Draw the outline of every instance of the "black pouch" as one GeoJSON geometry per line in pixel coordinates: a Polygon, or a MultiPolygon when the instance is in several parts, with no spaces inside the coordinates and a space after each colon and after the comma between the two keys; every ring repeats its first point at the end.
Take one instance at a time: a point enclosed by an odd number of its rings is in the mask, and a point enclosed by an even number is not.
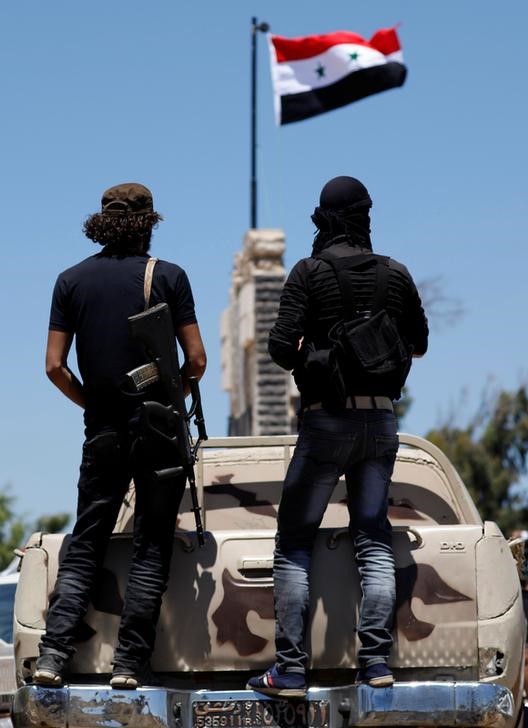
{"type": "Polygon", "coordinates": [[[320,392],[321,401],[328,410],[344,408],[346,400],[346,390],[339,353],[335,348],[322,349],[318,350],[310,346],[305,359],[303,373],[303,381],[309,392],[320,392]]]}
{"type": "Polygon", "coordinates": [[[373,254],[361,255],[345,258],[335,258],[329,250],[317,256],[329,263],[334,270],[342,297],[343,317],[329,333],[329,339],[333,346],[336,361],[342,363],[342,378],[353,386],[367,384],[371,387],[387,392],[390,396],[397,397],[410,369],[412,353],[402,339],[395,323],[390,317],[384,306],[388,288],[389,266],[389,258],[373,254]],[[366,270],[375,264],[375,287],[370,316],[353,316],[356,309],[355,294],[348,275],[350,269],[361,269],[366,270]]]}
{"type": "Polygon", "coordinates": [[[375,375],[393,374],[405,367],[409,358],[407,350],[401,339],[397,328],[384,309],[369,318],[349,321],[342,321],[330,332],[330,337],[337,348],[342,350],[344,356],[356,364],[360,371],[366,374],[375,375]]]}

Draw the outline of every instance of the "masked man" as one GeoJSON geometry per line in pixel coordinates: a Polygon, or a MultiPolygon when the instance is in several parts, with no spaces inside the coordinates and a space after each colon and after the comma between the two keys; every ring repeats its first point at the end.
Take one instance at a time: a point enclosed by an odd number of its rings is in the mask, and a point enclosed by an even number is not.
{"type": "Polygon", "coordinates": [[[362,590],[358,629],[360,641],[358,679],[374,687],[391,686],[394,680],[387,663],[392,643],[391,631],[395,598],[394,562],[391,541],[391,527],[387,518],[389,486],[398,447],[397,425],[392,402],[398,398],[413,356],[422,356],[427,350],[428,326],[417,290],[407,269],[395,260],[373,254],[370,236],[370,197],[364,185],[356,179],[344,176],[332,179],[321,189],[320,202],[312,218],[318,229],[311,257],[300,260],[291,271],[283,289],[278,318],[269,336],[269,352],[276,364],[293,371],[301,396],[301,422],[298,441],[285,480],[279,511],[274,567],[274,588],[276,619],[276,662],[265,674],[249,679],[248,688],[283,697],[302,697],[306,691],[306,671],[309,659],[305,644],[309,613],[309,573],[314,540],[333,490],[341,475],[345,474],[350,525],[362,590]],[[352,352],[358,323],[370,327],[371,349],[379,345],[377,368],[363,369],[352,352]],[[350,350],[341,349],[339,371],[332,369],[332,342],[344,319],[351,335],[350,350]],[[403,361],[394,361],[394,351],[403,351],[403,361]],[[339,377],[343,391],[338,393],[334,385],[339,377]],[[391,348],[382,348],[391,340],[391,348]]]}

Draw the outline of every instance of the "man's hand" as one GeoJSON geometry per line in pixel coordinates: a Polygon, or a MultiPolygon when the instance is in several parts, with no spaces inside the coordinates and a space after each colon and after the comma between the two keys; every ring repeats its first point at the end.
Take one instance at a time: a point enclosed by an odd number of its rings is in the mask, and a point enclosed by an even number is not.
{"type": "Polygon", "coordinates": [[[75,376],[67,367],[67,358],[73,339],[73,335],[67,332],[53,330],[49,330],[48,337],[46,355],[46,374],[55,386],[59,388],[61,392],[73,402],[84,409],[86,405],[81,382],[75,376]]]}

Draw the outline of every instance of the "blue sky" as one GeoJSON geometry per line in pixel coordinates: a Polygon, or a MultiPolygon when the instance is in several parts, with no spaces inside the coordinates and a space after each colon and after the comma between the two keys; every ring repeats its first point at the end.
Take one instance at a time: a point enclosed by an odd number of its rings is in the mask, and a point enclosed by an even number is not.
{"type": "Polygon", "coordinates": [[[432,3],[415,0],[374,0],[368,3],[259,0],[232,3],[119,0],[78,3],[67,0],[22,0],[0,6],[0,49],[2,112],[1,158],[3,354],[1,364],[0,485],[9,485],[18,511],[30,518],[58,511],[74,511],[78,465],[83,434],[81,413],[46,380],[43,367],[51,291],[58,272],[97,251],[81,232],[83,218],[98,209],[103,189],[120,181],[141,181],[153,190],[157,209],[166,217],[153,238],[152,253],[182,265],[191,277],[210,365],[202,386],[209,434],[225,435],[229,401],[220,384],[219,316],[227,303],[233,260],[249,222],[249,60],[251,15],[269,23],[276,34],[294,36],[348,29],[369,38],[376,29],[397,24],[409,75],[404,86],[307,121],[280,128],[275,127],[266,43],[259,37],[259,225],[284,228],[287,242],[286,268],[309,253],[314,229],[310,217],[323,184],[338,173],[359,177],[371,191],[374,248],[405,262],[417,281],[440,276],[444,295],[461,300],[466,313],[456,326],[432,331],[429,355],[415,364],[409,382],[414,402],[403,429],[420,434],[453,415],[462,425],[478,405],[481,394],[514,387],[526,379],[526,224],[527,114],[525,36],[528,8],[524,0],[432,3]]]}

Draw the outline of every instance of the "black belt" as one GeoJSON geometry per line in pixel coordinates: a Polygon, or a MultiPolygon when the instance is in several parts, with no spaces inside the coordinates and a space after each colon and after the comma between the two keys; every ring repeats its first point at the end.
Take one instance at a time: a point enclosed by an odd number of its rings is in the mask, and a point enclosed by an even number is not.
{"type": "MultiPolygon", "coordinates": [[[[392,400],[388,397],[384,396],[372,396],[368,395],[358,396],[348,396],[344,406],[345,409],[378,409],[394,411],[392,400]]],[[[306,411],[324,409],[322,402],[318,402],[313,404],[308,405],[303,409],[306,411]]]]}

